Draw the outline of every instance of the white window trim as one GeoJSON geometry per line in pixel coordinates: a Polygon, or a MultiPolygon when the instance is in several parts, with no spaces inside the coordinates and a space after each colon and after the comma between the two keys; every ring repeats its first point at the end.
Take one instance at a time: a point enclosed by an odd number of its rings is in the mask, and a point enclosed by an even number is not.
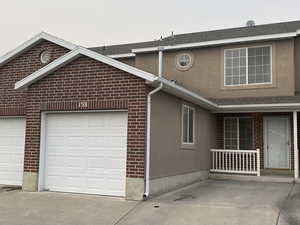
{"type": "MultiPolygon", "coordinates": [[[[195,112],[196,112],[194,107],[192,107],[188,105],[183,104],[182,106],[182,110],[181,115],[182,113],[181,120],[181,135],[182,145],[194,145],[195,143],[195,112]],[[184,129],[183,131],[184,127],[184,108],[187,108],[193,111],[193,142],[184,142],[184,129]]],[[[189,137],[189,122],[187,125],[187,134],[189,137]]],[[[189,119],[189,113],[188,115],[188,121],[189,119]]]]}
{"type": "Polygon", "coordinates": [[[224,82],[223,83],[224,87],[229,87],[244,86],[263,85],[271,85],[273,82],[273,68],[272,70],[273,64],[272,45],[257,45],[255,46],[248,47],[232,48],[228,49],[224,49],[223,58],[223,78],[224,82]],[[270,47],[270,82],[256,83],[248,83],[248,49],[253,48],[259,48],[261,47],[270,47]],[[246,49],[246,84],[235,84],[227,85],[226,82],[226,52],[232,50],[239,50],[242,49],[246,49]]]}
{"type": "MultiPolygon", "coordinates": [[[[254,132],[254,117],[248,116],[234,116],[230,117],[224,117],[223,120],[223,148],[226,149],[226,145],[225,140],[226,139],[225,132],[225,120],[228,119],[236,119],[237,121],[237,149],[235,150],[240,150],[239,142],[240,142],[239,138],[240,134],[239,129],[239,119],[243,118],[247,118],[252,119],[252,146],[254,149],[255,145],[254,139],[255,141],[254,132]]],[[[244,150],[253,150],[251,149],[241,149],[244,150]]]]}

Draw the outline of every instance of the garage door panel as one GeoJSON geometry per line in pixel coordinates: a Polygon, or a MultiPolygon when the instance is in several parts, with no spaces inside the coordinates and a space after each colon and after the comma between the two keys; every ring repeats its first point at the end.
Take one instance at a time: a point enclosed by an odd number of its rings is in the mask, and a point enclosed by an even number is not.
{"type": "Polygon", "coordinates": [[[22,185],[23,171],[24,154],[25,134],[25,119],[21,118],[6,117],[4,118],[0,118],[0,184],[15,185],[22,185]]]}
{"type": "Polygon", "coordinates": [[[54,147],[59,146],[57,147],[64,145],[60,143],[64,143],[65,138],[64,136],[52,135],[48,135],[47,138],[47,146],[56,146],[54,147]]]}
{"type": "Polygon", "coordinates": [[[73,192],[123,196],[125,195],[126,172],[127,138],[127,113],[119,112],[109,112],[105,113],[72,113],[50,114],[47,116],[46,139],[47,146],[45,156],[46,160],[45,171],[45,188],[55,191],[73,192]]]}

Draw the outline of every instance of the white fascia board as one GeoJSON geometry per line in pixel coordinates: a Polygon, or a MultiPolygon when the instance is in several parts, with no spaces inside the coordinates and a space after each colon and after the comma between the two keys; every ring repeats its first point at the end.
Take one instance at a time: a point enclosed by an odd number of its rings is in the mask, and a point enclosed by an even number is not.
{"type": "MultiPolygon", "coordinates": [[[[165,46],[161,46],[166,50],[171,50],[182,49],[193,48],[210,46],[227,44],[231,44],[238,43],[255,41],[270,40],[276,39],[289,38],[297,36],[297,32],[284,33],[267,35],[263,35],[248,37],[234,38],[230,39],[226,39],[211,41],[200,42],[194,43],[184,44],[165,46]]],[[[156,47],[142,48],[136,49],[132,49],[133,54],[134,53],[138,53],[153,52],[158,51],[159,47],[158,46],[156,47]]]]}
{"type": "Polygon", "coordinates": [[[296,109],[300,110],[300,103],[274,103],[272,104],[255,104],[235,105],[218,105],[218,109],[214,112],[224,112],[222,113],[231,112],[270,112],[277,111],[275,112],[282,111],[292,111],[296,109]]]}
{"type": "Polygon", "coordinates": [[[109,55],[107,56],[114,59],[123,58],[130,58],[135,57],[135,54],[133,53],[127,53],[123,54],[117,54],[109,55]]]}
{"type": "Polygon", "coordinates": [[[218,105],[199,95],[183,87],[178,85],[173,82],[160,77],[159,77],[157,81],[161,82],[163,85],[163,90],[177,96],[182,98],[188,101],[190,101],[196,104],[212,110],[216,110],[218,107],[218,105]]]}
{"type": "Polygon", "coordinates": [[[149,82],[153,82],[159,78],[153,74],[149,73],[128,65],[95,52],[82,47],[77,47],[77,48],[61,57],[44,67],[34,73],[15,83],[15,89],[19,89],[27,87],[33,83],[41,79],[46,76],[50,73],[54,71],[72,61],[82,55],[89,57],[124,71],[137,76],[149,82]]]}
{"type": "Polygon", "coordinates": [[[300,35],[300,29],[296,31],[297,35],[300,35]]]}
{"type": "Polygon", "coordinates": [[[12,59],[16,57],[28,49],[37,44],[42,40],[46,40],[66,48],[72,50],[76,48],[77,47],[76,45],[72,43],[59,38],[44,32],[41,32],[29,40],[25,42],[13,50],[0,57],[0,66],[4,65],[6,63],[12,59]]]}

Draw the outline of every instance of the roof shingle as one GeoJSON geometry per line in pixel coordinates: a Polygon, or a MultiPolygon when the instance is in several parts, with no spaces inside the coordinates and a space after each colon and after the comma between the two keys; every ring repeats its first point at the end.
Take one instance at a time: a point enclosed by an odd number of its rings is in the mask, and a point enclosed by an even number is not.
{"type": "Polygon", "coordinates": [[[162,46],[184,44],[218,40],[235,38],[248,37],[262,35],[267,35],[285,33],[294,32],[300,29],[300,20],[296,21],[268,24],[258,25],[250,27],[242,27],[200,32],[181,34],[175,35],[172,37],[167,37],[159,41],[153,41],[124,44],[107,46],[95,47],[89,49],[105,55],[122,54],[131,53],[131,49],[154,47],[161,45],[162,46]]]}

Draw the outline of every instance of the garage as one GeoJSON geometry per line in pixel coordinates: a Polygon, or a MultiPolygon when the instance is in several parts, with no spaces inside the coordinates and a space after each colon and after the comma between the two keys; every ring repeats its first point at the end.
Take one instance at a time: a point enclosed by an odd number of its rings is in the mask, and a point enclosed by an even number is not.
{"type": "Polygon", "coordinates": [[[44,189],[52,191],[95,194],[115,196],[125,196],[126,172],[127,140],[127,112],[95,112],[85,113],[50,113],[44,115],[44,152],[42,157],[44,158],[44,189]]]}
{"type": "Polygon", "coordinates": [[[8,117],[0,117],[0,184],[9,185],[22,185],[23,174],[24,156],[25,135],[25,131],[26,121],[24,118],[8,117]]]}

